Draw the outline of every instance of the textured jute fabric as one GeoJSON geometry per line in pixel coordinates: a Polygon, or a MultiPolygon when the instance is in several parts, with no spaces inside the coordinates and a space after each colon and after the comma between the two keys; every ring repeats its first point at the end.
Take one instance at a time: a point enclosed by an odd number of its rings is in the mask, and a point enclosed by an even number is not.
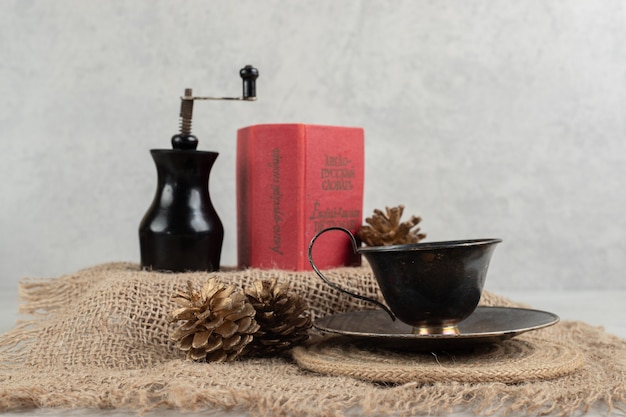
{"type": "MultiPolygon", "coordinates": [[[[263,270],[228,271],[213,273],[170,274],[142,271],[135,264],[117,263],[98,266],[54,279],[23,279],[20,284],[21,312],[33,316],[0,337],[0,410],[30,407],[80,407],[142,410],[169,408],[184,410],[213,409],[247,410],[256,415],[296,416],[338,416],[348,409],[365,414],[401,416],[452,412],[460,406],[482,414],[514,412],[539,415],[549,413],[564,415],[585,411],[594,405],[624,411],[626,402],[626,341],[580,322],[566,322],[516,338],[514,343],[525,344],[541,356],[543,347],[582,354],[581,369],[547,378],[530,375],[537,364],[523,355],[509,362],[509,371],[517,366],[529,370],[528,379],[497,380],[497,372],[489,377],[466,380],[453,377],[468,360],[460,360],[457,367],[440,353],[431,355],[434,363],[425,361],[426,374],[435,375],[446,367],[451,377],[428,380],[418,374],[397,383],[323,374],[303,369],[290,357],[263,359],[244,358],[230,363],[196,363],[184,360],[184,356],[169,339],[168,314],[176,307],[170,298],[175,291],[185,289],[188,279],[200,286],[209,276],[245,287],[255,280],[274,277],[291,283],[292,289],[308,299],[313,317],[371,307],[361,301],[352,299],[325,286],[313,273],[263,270]]],[[[327,272],[328,277],[340,284],[380,300],[375,281],[367,268],[342,268],[327,272]]],[[[483,305],[516,305],[487,291],[481,301],[483,305]]],[[[493,349],[485,362],[502,359],[497,349],[515,351],[513,347],[493,349]]]]}

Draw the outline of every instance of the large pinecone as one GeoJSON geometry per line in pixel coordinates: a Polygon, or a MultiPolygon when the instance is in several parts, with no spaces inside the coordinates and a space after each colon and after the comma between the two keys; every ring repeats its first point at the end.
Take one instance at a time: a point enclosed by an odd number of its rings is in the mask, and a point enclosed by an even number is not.
{"type": "Polygon", "coordinates": [[[409,220],[401,223],[400,221],[404,208],[403,204],[393,208],[385,207],[386,213],[383,213],[380,209],[375,209],[372,217],[366,218],[367,225],[363,225],[358,231],[357,236],[368,246],[380,246],[413,243],[417,243],[426,237],[426,234],[420,232],[420,228],[416,226],[421,222],[421,218],[413,215],[409,220]]]}
{"type": "Polygon", "coordinates": [[[173,331],[170,336],[180,349],[186,352],[188,359],[216,362],[231,361],[239,356],[243,350],[253,339],[253,334],[260,328],[254,319],[255,309],[248,301],[242,290],[232,285],[226,286],[214,279],[209,279],[199,291],[193,288],[193,284],[188,282],[188,292],[177,292],[171,299],[182,306],[171,313],[171,322],[183,321],[184,323],[173,331]]]}
{"type": "Polygon", "coordinates": [[[260,327],[254,335],[253,341],[246,347],[245,354],[252,356],[268,356],[282,352],[303,341],[308,338],[308,330],[311,326],[311,320],[307,313],[308,307],[306,300],[297,293],[289,291],[289,285],[284,283],[278,283],[276,278],[268,280],[257,280],[249,287],[245,289],[246,296],[256,311],[255,318],[260,327]]]}

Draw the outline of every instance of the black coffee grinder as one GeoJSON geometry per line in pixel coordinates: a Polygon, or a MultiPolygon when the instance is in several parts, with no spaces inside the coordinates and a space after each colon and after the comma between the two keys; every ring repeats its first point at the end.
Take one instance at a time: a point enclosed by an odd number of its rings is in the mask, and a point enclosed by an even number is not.
{"type": "Polygon", "coordinates": [[[181,99],[180,122],[180,132],[171,138],[172,149],[152,149],[150,152],[157,168],[157,188],[154,200],[140,223],[139,230],[141,265],[144,269],[175,272],[194,271],[214,271],[219,270],[224,231],[221,221],[211,202],[208,184],[211,169],[219,153],[196,150],[199,140],[190,133],[194,100],[237,100],[252,101],[256,100],[256,80],[259,74],[257,69],[248,65],[239,71],[243,82],[243,97],[193,97],[191,89],[186,89],[185,94],[181,99]]]}

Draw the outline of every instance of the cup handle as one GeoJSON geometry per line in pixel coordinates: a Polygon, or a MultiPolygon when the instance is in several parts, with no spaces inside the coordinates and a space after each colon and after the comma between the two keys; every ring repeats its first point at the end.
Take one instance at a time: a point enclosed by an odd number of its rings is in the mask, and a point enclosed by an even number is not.
{"type": "Polygon", "coordinates": [[[357,240],[350,231],[342,227],[335,227],[337,226],[324,229],[317,233],[312,239],[309,245],[308,252],[308,258],[311,265],[316,274],[329,286],[337,290],[353,297],[376,305],[383,309],[391,318],[393,321],[397,320],[395,316],[387,306],[380,302],[371,298],[361,295],[345,289],[327,279],[316,266],[313,260],[312,252],[315,241],[324,233],[334,230],[342,231],[350,237],[354,252],[359,254],[357,240]]]}

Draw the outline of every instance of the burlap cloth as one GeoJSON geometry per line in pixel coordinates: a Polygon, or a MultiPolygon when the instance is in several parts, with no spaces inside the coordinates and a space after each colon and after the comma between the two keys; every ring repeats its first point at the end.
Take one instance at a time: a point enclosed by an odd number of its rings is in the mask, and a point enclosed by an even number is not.
{"type": "MultiPolygon", "coordinates": [[[[411,367],[412,377],[391,383],[378,375],[337,376],[303,369],[291,356],[266,359],[242,359],[229,363],[196,363],[187,361],[168,339],[167,315],[175,307],[169,298],[175,290],[185,288],[188,279],[199,285],[210,276],[245,286],[257,279],[273,277],[292,282],[292,288],[308,298],[313,317],[368,307],[360,301],[351,299],[323,285],[312,273],[300,272],[248,270],[213,273],[165,274],[142,271],[135,264],[117,263],[98,266],[54,279],[23,279],[20,284],[21,312],[34,316],[0,337],[0,410],[35,407],[61,407],[116,408],[142,411],[157,408],[172,408],[181,410],[226,409],[246,410],[257,415],[296,416],[339,416],[348,410],[375,415],[393,415],[440,414],[454,411],[459,406],[481,414],[514,412],[532,415],[568,415],[586,411],[593,406],[622,411],[626,410],[626,341],[581,322],[562,322],[555,326],[519,336],[506,345],[481,348],[485,366],[477,366],[473,357],[435,353],[416,353],[416,363],[411,367]],[[536,375],[536,363],[542,361],[553,372],[536,375]],[[546,356],[566,366],[565,370],[555,372],[546,356]],[[506,380],[503,369],[516,371],[517,379],[506,380]],[[488,370],[490,376],[476,376],[488,370]],[[529,378],[520,378],[525,369],[529,378]]],[[[349,355],[340,355],[342,361],[384,362],[388,359],[396,367],[399,359],[359,345],[332,344],[334,339],[316,337],[314,344],[297,349],[306,356],[332,362],[335,351],[348,349],[349,355]]],[[[367,268],[344,268],[327,272],[330,279],[380,300],[374,280],[367,268]]],[[[481,304],[515,306],[513,302],[486,291],[481,304]]]]}

